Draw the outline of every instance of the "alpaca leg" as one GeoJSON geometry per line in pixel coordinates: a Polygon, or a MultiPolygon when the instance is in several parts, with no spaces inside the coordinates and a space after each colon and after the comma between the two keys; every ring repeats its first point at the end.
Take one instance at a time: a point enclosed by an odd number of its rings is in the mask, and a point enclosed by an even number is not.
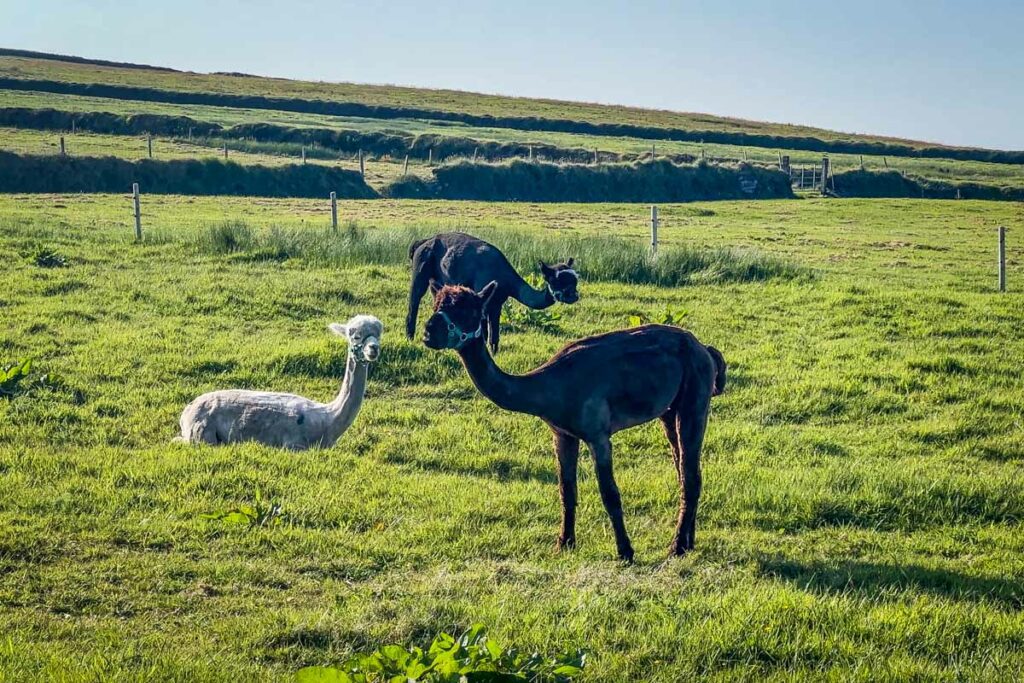
{"type": "Polygon", "coordinates": [[[422,298],[429,288],[429,275],[426,271],[425,264],[417,265],[414,261],[413,268],[413,275],[410,290],[408,309],[406,320],[406,332],[407,338],[411,340],[415,335],[415,331],[418,314],[418,309],[422,298]]]}
{"type": "Polygon", "coordinates": [[[613,476],[612,457],[612,449],[609,437],[587,443],[594,458],[601,498],[607,513],[610,518],[615,536],[619,558],[632,563],[634,552],[624,525],[620,493],[613,476]]]}
{"type": "Polygon", "coordinates": [[[705,398],[699,405],[692,406],[692,412],[685,414],[681,412],[677,414],[676,427],[678,434],[678,447],[681,452],[681,467],[679,471],[681,494],[678,520],[675,538],[671,547],[671,552],[676,555],[681,555],[694,548],[697,510],[702,486],[700,458],[708,414],[708,402],[705,398]]]}
{"type": "Polygon", "coordinates": [[[575,535],[575,519],[577,500],[577,470],[579,450],[579,439],[559,432],[554,432],[554,446],[557,458],[559,486],[559,490],[562,507],[562,515],[561,528],[557,546],[559,550],[574,548],[576,540],[575,535]]]}
{"type": "Polygon", "coordinates": [[[492,296],[488,309],[485,313],[486,319],[486,331],[487,337],[492,353],[496,353],[498,349],[500,330],[500,320],[502,309],[507,298],[504,297],[492,296]]]}
{"type": "Polygon", "coordinates": [[[667,438],[669,442],[675,469],[678,478],[681,472],[681,452],[679,447],[678,434],[676,426],[677,413],[673,410],[670,410],[660,417],[667,438]]]}

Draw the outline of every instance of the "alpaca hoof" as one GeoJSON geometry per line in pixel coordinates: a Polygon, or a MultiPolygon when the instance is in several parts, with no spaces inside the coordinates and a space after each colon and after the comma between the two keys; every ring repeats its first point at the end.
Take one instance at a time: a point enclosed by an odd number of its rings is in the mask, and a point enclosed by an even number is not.
{"type": "Polygon", "coordinates": [[[679,537],[674,540],[669,549],[670,555],[677,556],[682,556],[694,549],[694,544],[693,537],[689,535],[683,537],[679,537]]]}
{"type": "Polygon", "coordinates": [[[623,549],[619,549],[618,553],[619,559],[623,562],[627,564],[633,564],[634,560],[634,551],[631,547],[623,549]]]}
{"type": "Polygon", "coordinates": [[[559,537],[557,541],[556,548],[559,552],[564,551],[570,551],[575,549],[576,545],[576,541],[575,537],[559,537]]]}

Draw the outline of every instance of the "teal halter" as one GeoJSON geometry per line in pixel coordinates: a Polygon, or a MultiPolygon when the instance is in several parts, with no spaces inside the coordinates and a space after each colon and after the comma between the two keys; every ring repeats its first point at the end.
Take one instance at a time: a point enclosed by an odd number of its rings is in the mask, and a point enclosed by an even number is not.
{"type": "Polygon", "coordinates": [[[463,332],[450,318],[445,312],[440,310],[436,312],[446,321],[448,337],[447,344],[447,348],[451,348],[456,350],[460,349],[471,340],[482,336],[482,320],[475,331],[471,333],[463,332]]]}

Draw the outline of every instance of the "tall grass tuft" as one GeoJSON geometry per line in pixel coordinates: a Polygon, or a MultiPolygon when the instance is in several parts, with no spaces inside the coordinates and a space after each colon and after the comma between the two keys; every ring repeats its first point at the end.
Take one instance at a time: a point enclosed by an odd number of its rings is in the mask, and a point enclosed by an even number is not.
{"type": "MultiPolygon", "coordinates": [[[[679,246],[664,248],[654,259],[645,245],[616,237],[600,236],[546,236],[493,228],[473,229],[474,234],[498,246],[522,275],[535,272],[539,261],[556,262],[575,257],[581,277],[586,280],[669,286],[809,278],[813,276],[809,268],[751,249],[732,249],[679,246]]],[[[211,225],[197,235],[195,245],[200,253],[245,255],[254,260],[301,259],[313,263],[343,266],[376,265],[403,265],[408,263],[408,246],[415,240],[430,236],[431,232],[425,229],[365,229],[353,223],[338,231],[272,226],[257,231],[241,220],[211,225]]]]}

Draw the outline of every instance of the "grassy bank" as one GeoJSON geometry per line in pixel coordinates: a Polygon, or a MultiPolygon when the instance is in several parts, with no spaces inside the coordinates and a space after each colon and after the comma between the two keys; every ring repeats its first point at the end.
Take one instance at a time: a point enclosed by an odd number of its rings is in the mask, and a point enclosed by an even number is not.
{"type": "MultiPolygon", "coordinates": [[[[549,433],[536,419],[498,411],[476,393],[453,354],[432,352],[401,337],[409,266],[388,258],[345,266],[300,252],[279,259],[250,259],[252,251],[203,248],[201,237],[224,220],[244,220],[250,231],[324,231],[330,218],[326,202],[161,196],[148,199],[145,240],[134,244],[124,196],[0,196],[0,240],[7,276],[0,297],[0,359],[31,357],[50,382],[0,406],[0,619],[0,672],[11,680],[291,679],[294,671],[394,642],[427,646],[434,634],[484,622],[500,642],[549,655],[584,648],[590,659],[583,680],[676,681],[680,678],[1016,680],[1024,666],[1024,533],[1022,346],[1024,264],[1011,241],[1010,294],[993,293],[993,226],[1022,227],[1019,207],[1003,203],[891,200],[726,202],[663,206],[665,249],[748,249],[820,272],[819,277],[717,280],[674,288],[583,278],[581,300],[546,327],[520,323],[504,337],[498,364],[514,373],[535,367],[569,339],[626,325],[630,316],[684,310],[684,325],[723,351],[730,364],[729,391],[715,399],[704,455],[704,485],[695,554],[664,562],[675,513],[675,478],[660,425],[646,425],[615,437],[615,466],[639,563],[625,568],[612,560],[614,545],[589,464],[581,467],[578,551],[553,553],[559,509],[549,433]],[[367,401],[356,424],[334,449],[295,455],[253,446],[192,450],[169,445],[181,406],[204,390],[228,387],[276,388],[326,400],[337,390],[346,352],[323,328],[356,312],[376,313],[385,323],[383,359],[371,369],[367,401]],[[256,499],[281,503],[283,525],[247,530],[202,516],[256,499]],[[39,266],[42,248],[62,256],[64,267],[39,266]]],[[[340,212],[369,233],[454,227],[508,234],[510,251],[567,247],[557,240],[602,235],[645,243],[645,215],[637,206],[371,200],[342,202],[340,212]]]]}

